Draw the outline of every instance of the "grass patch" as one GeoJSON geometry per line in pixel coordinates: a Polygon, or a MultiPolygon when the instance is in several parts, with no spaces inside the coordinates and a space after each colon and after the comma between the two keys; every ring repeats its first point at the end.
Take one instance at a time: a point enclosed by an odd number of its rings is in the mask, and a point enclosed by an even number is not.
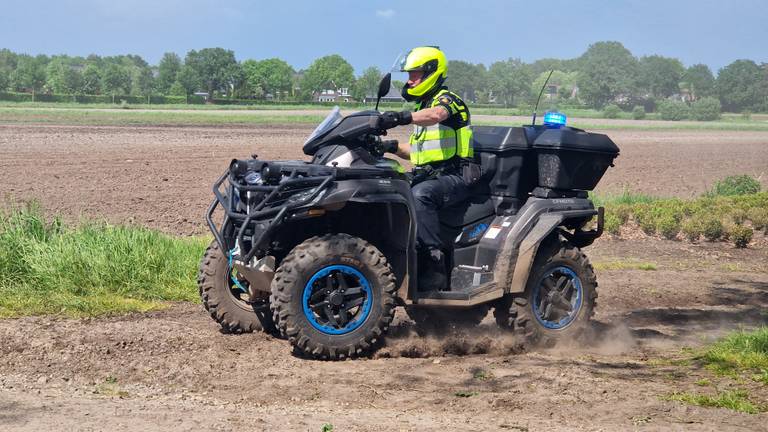
{"type": "Polygon", "coordinates": [[[721,375],[738,375],[745,374],[749,375],[755,380],[768,385],[768,326],[751,332],[739,331],[732,334],[711,346],[707,351],[700,355],[697,359],[710,369],[721,375]]]}
{"type": "MultiPolygon", "coordinates": [[[[208,125],[231,124],[318,124],[325,116],[321,114],[331,110],[331,106],[306,104],[302,105],[254,105],[248,106],[226,105],[130,105],[126,107],[114,104],[95,104],[7,102],[0,104],[0,123],[23,124],[121,125],[208,125]],[[287,111],[276,115],[274,111],[287,111]],[[308,111],[318,112],[313,114],[308,111]]],[[[727,117],[717,122],[681,122],[665,121],[619,122],[605,121],[594,115],[593,110],[575,110],[568,125],[589,130],[701,130],[768,131],[768,121],[758,120],[744,120],[739,117],[727,117]]],[[[476,125],[492,125],[519,126],[530,123],[530,115],[520,110],[476,107],[471,111],[478,116],[472,122],[476,125]]],[[[343,105],[343,109],[348,112],[370,109],[367,105],[351,106],[343,105]]],[[[397,105],[379,108],[400,111],[404,106],[397,105]]]]}
{"type": "Polygon", "coordinates": [[[146,228],[130,226],[112,226],[105,223],[86,222],[75,228],[65,227],[59,219],[47,220],[38,206],[30,205],[0,214],[0,317],[45,314],[62,314],[68,316],[91,316],[157,309],[163,307],[165,301],[197,301],[196,276],[197,266],[208,240],[204,238],[180,238],[168,236],[146,228]]]}
{"type": "Polygon", "coordinates": [[[662,398],[666,400],[677,401],[693,405],[705,407],[714,407],[730,409],[736,411],[751,414],[755,414],[766,411],[766,407],[752,403],[749,399],[747,391],[741,390],[732,390],[734,391],[719,392],[714,396],[702,394],[686,392],[676,392],[662,398]]]}
{"type": "Polygon", "coordinates": [[[217,112],[203,110],[191,112],[112,110],[64,109],[28,109],[0,108],[0,123],[11,124],[58,124],[111,126],[188,125],[247,125],[270,124],[317,124],[323,120],[324,115],[300,114],[264,114],[257,112],[243,112],[239,111],[217,112]]]}
{"type": "Polygon", "coordinates": [[[620,228],[631,221],[648,235],[658,234],[668,239],[684,238],[695,242],[702,238],[709,241],[730,240],[738,247],[747,247],[755,232],[768,230],[768,192],[747,193],[740,195],[715,195],[709,194],[693,199],[666,198],[656,197],[626,191],[616,195],[590,195],[595,205],[605,207],[605,228],[608,233],[615,235],[621,235],[620,228]]]}
{"type": "Polygon", "coordinates": [[[616,261],[609,261],[605,262],[598,262],[593,264],[594,270],[640,270],[653,271],[657,270],[657,266],[655,263],[647,262],[638,262],[616,261]]]}

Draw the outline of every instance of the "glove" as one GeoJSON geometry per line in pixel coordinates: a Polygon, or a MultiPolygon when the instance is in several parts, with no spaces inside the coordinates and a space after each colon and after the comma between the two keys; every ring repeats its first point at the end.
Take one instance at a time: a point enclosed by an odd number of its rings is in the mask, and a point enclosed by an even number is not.
{"type": "Polygon", "coordinates": [[[385,140],[387,141],[382,141],[377,144],[377,149],[382,155],[385,153],[396,153],[398,149],[398,140],[385,140]]]}
{"type": "Polygon", "coordinates": [[[410,111],[394,112],[396,111],[387,111],[380,114],[379,121],[379,127],[383,129],[390,129],[395,127],[399,125],[406,125],[412,123],[412,115],[410,111]]]}

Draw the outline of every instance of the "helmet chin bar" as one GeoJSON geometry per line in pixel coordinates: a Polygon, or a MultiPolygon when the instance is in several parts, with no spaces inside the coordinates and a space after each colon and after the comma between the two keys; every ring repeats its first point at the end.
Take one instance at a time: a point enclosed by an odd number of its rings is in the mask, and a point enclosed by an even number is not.
{"type": "MultiPolygon", "coordinates": [[[[445,81],[445,77],[440,76],[436,81],[434,85],[428,90],[424,93],[420,95],[414,95],[408,92],[411,88],[406,81],[401,91],[401,95],[406,101],[411,102],[428,99],[436,93],[438,89],[440,89],[445,81]]],[[[422,79],[422,83],[428,76],[425,75],[422,79]]]]}

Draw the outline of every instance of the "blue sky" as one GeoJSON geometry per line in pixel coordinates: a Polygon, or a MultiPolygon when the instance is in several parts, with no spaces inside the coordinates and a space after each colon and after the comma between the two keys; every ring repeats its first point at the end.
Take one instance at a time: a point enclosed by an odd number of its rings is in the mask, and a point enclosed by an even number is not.
{"type": "Polygon", "coordinates": [[[32,54],[108,55],[137,53],[155,65],[165,51],[175,51],[183,57],[187,50],[218,46],[234,50],[238,60],[281,57],[297,68],[306,68],[315,57],[336,53],[342,55],[360,72],[371,64],[387,70],[398,53],[419,45],[440,45],[450,58],[489,64],[496,60],[518,57],[527,62],[546,57],[571,58],[582,54],[590,43],[603,40],[619,40],[637,56],[656,54],[680,58],[686,66],[703,62],[715,71],[736,59],[745,58],[768,63],[768,1],[764,0],[599,0],[566,1],[470,0],[466,1],[342,0],[309,1],[305,0],[262,1],[229,0],[2,0],[0,19],[0,47],[32,54]]]}

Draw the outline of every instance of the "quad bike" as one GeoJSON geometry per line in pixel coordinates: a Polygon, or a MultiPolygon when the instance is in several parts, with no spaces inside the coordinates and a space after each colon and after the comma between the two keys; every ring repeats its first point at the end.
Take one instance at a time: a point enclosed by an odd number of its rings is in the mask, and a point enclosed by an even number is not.
{"type": "MultiPolygon", "coordinates": [[[[592,267],[581,249],[591,244],[603,232],[603,208],[596,209],[585,191],[593,189],[618,154],[618,148],[608,137],[554,123],[517,127],[473,127],[475,157],[483,172],[466,203],[440,211],[443,238],[454,247],[445,251],[449,285],[447,290],[419,290],[415,216],[409,176],[396,161],[384,158],[379,111],[364,111],[341,117],[337,106],[304,143],[303,151],[312,161],[262,161],[257,158],[234,160],[213,186],[215,197],[205,217],[215,238],[201,261],[198,284],[205,308],[227,333],[261,330],[279,333],[288,339],[298,354],[314,358],[339,359],[369,354],[382,344],[396,308],[401,305],[417,324],[439,326],[455,322],[478,325],[492,308],[497,324],[524,337],[531,344],[576,336],[586,326],[595,309],[597,281],[592,267]],[[596,229],[584,229],[597,216],[596,229]]],[[[379,98],[389,89],[390,74],[381,81],[379,98]]]]}

